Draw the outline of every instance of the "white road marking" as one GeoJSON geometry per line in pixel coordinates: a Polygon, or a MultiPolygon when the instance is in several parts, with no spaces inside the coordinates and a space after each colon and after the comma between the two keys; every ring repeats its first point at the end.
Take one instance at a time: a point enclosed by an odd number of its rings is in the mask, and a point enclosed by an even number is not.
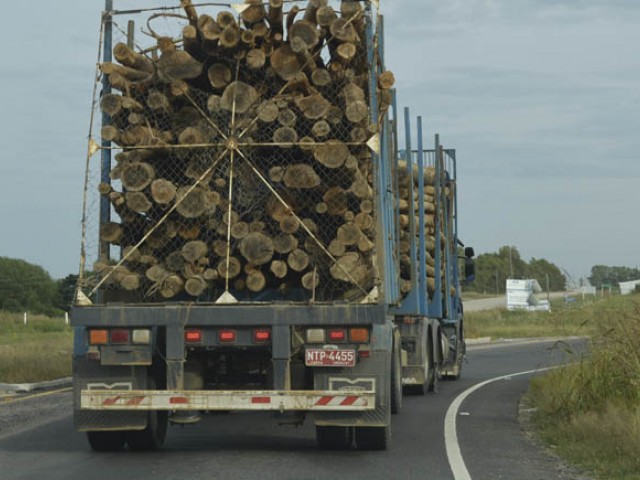
{"type": "Polygon", "coordinates": [[[556,367],[543,368],[510,374],[490,379],[475,385],[466,390],[454,399],[447,411],[445,418],[445,444],[448,460],[455,480],[471,480],[471,477],[466,467],[459,445],[457,435],[456,420],[460,406],[467,397],[481,388],[491,383],[503,380],[510,380],[514,377],[532,374],[547,371],[556,367]]]}

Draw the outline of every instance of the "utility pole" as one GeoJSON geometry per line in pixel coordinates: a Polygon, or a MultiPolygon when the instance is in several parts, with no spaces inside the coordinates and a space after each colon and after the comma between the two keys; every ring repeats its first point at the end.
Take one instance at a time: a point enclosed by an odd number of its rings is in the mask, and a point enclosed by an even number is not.
{"type": "Polygon", "coordinates": [[[513,247],[509,246],[509,254],[510,272],[510,278],[514,278],[513,272],[512,253],[512,248],[513,247]]]}
{"type": "Polygon", "coordinates": [[[496,266],[495,278],[496,284],[496,294],[499,294],[498,277],[498,270],[496,266]]]}

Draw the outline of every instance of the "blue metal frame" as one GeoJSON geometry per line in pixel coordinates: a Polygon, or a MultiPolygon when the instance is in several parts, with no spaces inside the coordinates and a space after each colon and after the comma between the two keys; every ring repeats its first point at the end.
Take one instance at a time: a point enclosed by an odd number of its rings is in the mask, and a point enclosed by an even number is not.
{"type": "MultiPolygon", "coordinates": [[[[383,283],[383,301],[386,305],[396,303],[399,299],[399,291],[398,268],[394,260],[394,247],[397,243],[396,232],[394,227],[394,199],[385,193],[393,190],[393,170],[391,166],[391,135],[389,122],[384,121],[382,130],[380,134],[380,154],[372,154],[373,167],[377,168],[377,208],[379,219],[379,225],[378,236],[382,241],[384,253],[380,273],[383,283]]],[[[384,22],[382,17],[378,15],[374,29],[374,16],[371,3],[367,3],[367,13],[370,17],[369,26],[367,35],[368,57],[370,68],[370,120],[373,125],[378,124],[379,115],[377,90],[378,76],[384,69],[384,22]],[[378,49],[376,50],[376,35],[378,49]],[[378,57],[378,62],[376,62],[376,53],[378,57]]]]}
{"type": "MultiPolygon", "coordinates": [[[[112,62],[112,44],[113,24],[112,20],[113,0],[105,0],[105,10],[103,14],[104,29],[103,50],[103,62],[112,62]]],[[[101,182],[110,183],[111,159],[111,142],[103,140],[101,144],[102,148],[101,153],[101,182]]],[[[104,224],[110,221],[111,213],[111,208],[108,196],[104,195],[100,197],[100,224],[104,224]]],[[[111,85],[107,75],[103,75],[102,80],[102,90],[101,95],[105,95],[111,93],[111,85]]],[[[110,255],[109,248],[109,244],[105,242],[100,242],[100,257],[108,259],[110,255]]],[[[104,112],[102,115],[102,125],[107,127],[111,122],[111,117],[104,112]]]]}

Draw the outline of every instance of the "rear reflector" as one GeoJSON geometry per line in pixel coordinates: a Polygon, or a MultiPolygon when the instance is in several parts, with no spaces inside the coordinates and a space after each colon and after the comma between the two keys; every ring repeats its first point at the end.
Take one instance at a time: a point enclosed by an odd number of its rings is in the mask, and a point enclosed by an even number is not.
{"type": "Polygon", "coordinates": [[[232,343],[236,341],[237,335],[235,330],[221,330],[220,332],[219,330],[218,338],[221,343],[232,343]]]}
{"type": "Polygon", "coordinates": [[[130,334],[129,330],[123,329],[114,329],[110,331],[110,342],[113,344],[125,344],[129,343],[130,334]]]}
{"type": "Polygon", "coordinates": [[[325,343],[325,330],[320,328],[315,328],[313,329],[308,329],[306,332],[306,341],[309,343],[325,343]]]}
{"type": "Polygon", "coordinates": [[[350,340],[353,342],[361,343],[365,343],[369,342],[369,330],[365,328],[351,328],[349,332],[350,340]]]}
{"type": "Polygon", "coordinates": [[[132,344],[151,344],[151,331],[147,329],[137,329],[132,331],[132,344]]]}
{"type": "Polygon", "coordinates": [[[253,339],[254,343],[265,343],[270,341],[271,339],[271,331],[267,329],[257,329],[253,331],[253,339]]]}
{"type": "Polygon", "coordinates": [[[346,340],[346,331],[343,329],[336,329],[332,330],[329,330],[328,335],[329,341],[342,341],[346,340]]]}
{"type": "Polygon", "coordinates": [[[188,343],[200,343],[202,340],[202,331],[198,330],[189,330],[185,331],[185,341],[188,343]]]}
{"type": "Polygon", "coordinates": [[[107,330],[89,330],[89,345],[102,345],[108,343],[108,334],[107,330]]]}

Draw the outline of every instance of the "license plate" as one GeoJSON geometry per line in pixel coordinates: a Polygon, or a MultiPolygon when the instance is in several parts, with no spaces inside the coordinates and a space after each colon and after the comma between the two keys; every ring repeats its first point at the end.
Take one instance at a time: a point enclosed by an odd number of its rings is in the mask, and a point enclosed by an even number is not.
{"type": "Polygon", "coordinates": [[[305,362],[306,366],[316,366],[339,367],[354,367],[356,363],[356,354],[355,350],[348,350],[344,349],[340,350],[308,349],[306,349],[305,362]]]}

